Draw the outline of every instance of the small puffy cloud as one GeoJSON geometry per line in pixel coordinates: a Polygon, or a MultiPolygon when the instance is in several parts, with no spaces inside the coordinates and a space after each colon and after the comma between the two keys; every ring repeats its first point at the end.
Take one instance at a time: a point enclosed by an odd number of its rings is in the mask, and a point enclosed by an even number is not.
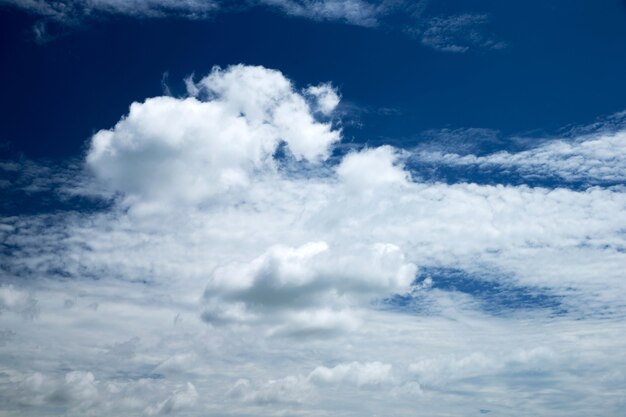
{"type": "Polygon", "coordinates": [[[240,379],[228,390],[227,394],[230,398],[245,402],[261,405],[284,404],[290,404],[295,405],[305,403],[314,396],[314,392],[310,384],[303,378],[293,376],[289,376],[281,379],[270,380],[262,384],[252,384],[248,379],[240,379]]]}
{"type": "Polygon", "coordinates": [[[325,115],[330,115],[335,109],[340,102],[340,98],[335,88],[330,83],[326,83],[315,86],[311,86],[306,89],[305,93],[313,98],[315,102],[315,109],[325,115]]]}
{"type": "Polygon", "coordinates": [[[391,365],[378,362],[368,362],[364,363],[356,362],[338,364],[337,366],[330,368],[321,366],[316,368],[309,374],[308,379],[317,384],[334,384],[347,383],[352,384],[358,387],[375,386],[392,382],[391,365]]]}
{"type": "Polygon", "coordinates": [[[369,191],[384,187],[400,186],[407,185],[409,180],[409,174],[398,161],[398,152],[390,146],[383,146],[376,148],[368,149],[346,155],[336,169],[337,175],[340,181],[347,185],[349,189],[357,191],[369,191]]]}

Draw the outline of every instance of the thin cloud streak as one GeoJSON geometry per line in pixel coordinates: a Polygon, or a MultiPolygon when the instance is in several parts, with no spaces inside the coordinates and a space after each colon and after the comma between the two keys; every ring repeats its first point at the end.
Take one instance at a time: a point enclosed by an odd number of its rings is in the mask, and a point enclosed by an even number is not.
{"type": "Polygon", "coordinates": [[[486,14],[470,13],[446,16],[431,16],[427,14],[428,1],[412,2],[401,0],[368,1],[364,0],[257,0],[237,2],[226,2],[222,0],[189,0],[185,1],[163,0],[134,0],[121,2],[116,0],[62,0],[51,2],[43,0],[0,0],[0,4],[4,4],[22,9],[42,18],[32,27],[36,42],[44,43],[55,39],[54,30],[50,30],[50,24],[72,27],[80,26],[83,22],[115,16],[128,16],[136,18],[148,19],[172,17],[197,20],[208,19],[226,11],[244,11],[254,7],[262,7],[278,11],[288,16],[297,17],[319,21],[336,22],[369,28],[386,27],[398,30],[418,39],[422,45],[439,51],[453,53],[463,53],[473,50],[498,50],[506,47],[506,43],[487,33],[484,27],[490,20],[486,14]]]}

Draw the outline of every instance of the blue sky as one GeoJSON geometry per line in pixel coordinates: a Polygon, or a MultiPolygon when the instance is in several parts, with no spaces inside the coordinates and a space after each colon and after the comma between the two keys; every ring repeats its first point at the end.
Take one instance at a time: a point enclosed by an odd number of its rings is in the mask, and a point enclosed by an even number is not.
{"type": "Polygon", "coordinates": [[[626,2],[555,1],[253,0],[239,2],[151,0],[0,0],[0,77],[4,81],[0,102],[0,349],[0,416],[367,416],[620,416],[625,405],[626,387],[626,279],[626,2]]]}
{"type": "Polygon", "coordinates": [[[480,127],[500,131],[504,136],[533,133],[550,134],[569,125],[587,124],[623,109],[626,35],[626,7],[618,0],[592,4],[588,1],[503,3],[495,1],[450,2],[429,2],[419,18],[381,17],[377,28],[285,17],[279,10],[263,7],[237,12],[217,13],[208,20],[141,19],[124,16],[105,16],[86,18],[75,28],[52,22],[46,24],[54,40],[41,44],[33,41],[32,27],[43,18],[5,5],[2,10],[3,62],[1,77],[7,80],[2,97],[2,112],[11,114],[0,131],[3,141],[11,143],[13,151],[39,157],[75,155],[95,129],[113,124],[127,109],[129,102],[162,93],[161,81],[167,72],[167,83],[175,95],[185,92],[181,80],[192,73],[204,75],[215,65],[247,64],[279,69],[302,87],[327,79],[339,87],[346,104],[362,111],[347,118],[346,137],[356,141],[419,141],[421,132],[431,129],[480,127]],[[410,34],[436,18],[467,15],[484,18],[451,31],[450,41],[468,49],[465,53],[443,52],[446,42],[432,48],[422,43],[418,34],[410,34]],[[465,38],[470,30],[503,47],[492,50],[465,38]],[[50,130],[65,139],[61,143],[48,138],[50,130]]]}

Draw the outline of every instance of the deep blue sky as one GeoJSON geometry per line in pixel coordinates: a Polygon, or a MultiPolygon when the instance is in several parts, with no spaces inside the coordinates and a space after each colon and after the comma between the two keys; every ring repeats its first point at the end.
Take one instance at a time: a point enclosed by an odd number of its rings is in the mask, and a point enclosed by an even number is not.
{"type": "Polygon", "coordinates": [[[301,86],[330,80],[337,85],[352,111],[344,121],[346,139],[360,141],[392,141],[412,145],[426,129],[478,127],[498,130],[505,136],[539,130],[549,133],[564,126],[588,123],[626,108],[626,6],[622,0],[590,1],[581,0],[509,2],[487,1],[430,2],[427,14],[486,13],[490,22],[480,28],[507,46],[500,50],[472,49],[464,53],[445,52],[426,47],[404,31],[392,16],[376,29],[333,22],[319,22],[279,14],[267,9],[257,8],[243,12],[218,14],[209,20],[163,19],[139,19],[117,16],[83,22],[79,27],[54,29],[59,36],[45,43],[35,43],[31,31],[38,17],[5,6],[0,9],[0,77],[2,81],[0,138],[5,156],[21,154],[31,158],[62,158],[79,154],[85,141],[98,129],[111,127],[126,111],[131,101],[162,94],[161,77],[168,72],[168,83],[174,94],[183,94],[183,78],[192,73],[203,76],[212,66],[239,63],[256,64],[280,70],[301,86]]]}

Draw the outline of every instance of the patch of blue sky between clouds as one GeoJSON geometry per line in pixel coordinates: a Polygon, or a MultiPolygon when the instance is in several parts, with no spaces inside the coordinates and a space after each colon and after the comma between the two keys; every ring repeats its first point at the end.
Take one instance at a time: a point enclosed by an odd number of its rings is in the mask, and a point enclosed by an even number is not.
{"type": "Polygon", "coordinates": [[[5,216],[48,214],[73,211],[83,213],[95,212],[105,210],[111,206],[111,196],[98,192],[94,193],[90,192],[89,175],[85,171],[80,161],[72,160],[62,162],[46,160],[32,160],[21,158],[13,160],[0,160],[0,190],[4,197],[0,202],[0,215],[5,216]]]}
{"type": "Polygon", "coordinates": [[[453,305],[462,309],[481,311],[488,314],[498,316],[509,316],[517,314],[532,313],[538,312],[547,316],[557,316],[567,314],[568,310],[563,301],[565,296],[549,288],[533,287],[516,283],[512,280],[494,275],[494,272],[486,271],[482,274],[469,272],[453,268],[437,267],[423,267],[413,284],[413,289],[410,293],[402,295],[396,295],[385,300],[384,305],[394,310],[417,313],[421,315],[442,314],[453,305]]]}

